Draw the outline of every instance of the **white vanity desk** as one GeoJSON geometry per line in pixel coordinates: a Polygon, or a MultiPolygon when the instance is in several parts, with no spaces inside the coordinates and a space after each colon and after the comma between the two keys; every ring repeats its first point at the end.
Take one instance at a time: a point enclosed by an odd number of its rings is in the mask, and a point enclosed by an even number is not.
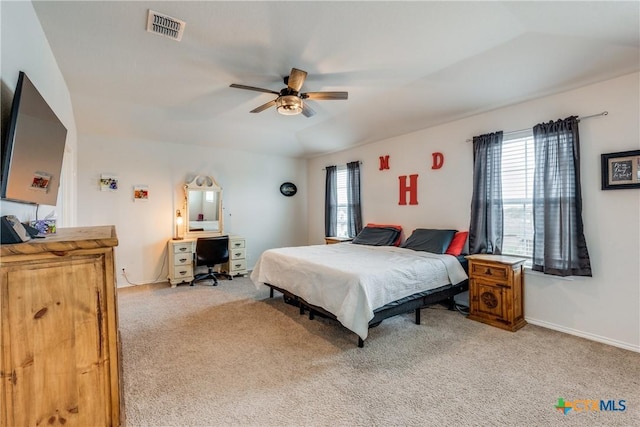
{"type": "MultiPolygon", "coordinates": [[[[194,278],[194,257],[197,237],[190,237],[180,240],[172,239],[168,241],[168,257],[167,262],[169,266],[169,271],[168,280],[173,288],[182,283],[190,283],[194,278]]],[[[246,261],[246,242],[244,237],[233,235],[229,235],[229,262],[221,265],[221,271],[229,274],[233,276],[248,275],[246,261]]]]}
{"type": "Polygon", "coordinates": [[[243,237],[224,233],[222,207],[222,189],[212,176],[196,176],[184,186],[184,202],[185,220],[184,229],[180,229],[177,223],[176,234],[185,238],[181,239],[172,239],[168,241],[167,261],[169,266],[168,280],[173,288],[180,283],[191,283],[194,279],[194,257],[197,238],[202,237],[229,236],[229,261],[219,267],[221,271],[232,276],[247,275],[246,256],[246,243],[243,237]]]}

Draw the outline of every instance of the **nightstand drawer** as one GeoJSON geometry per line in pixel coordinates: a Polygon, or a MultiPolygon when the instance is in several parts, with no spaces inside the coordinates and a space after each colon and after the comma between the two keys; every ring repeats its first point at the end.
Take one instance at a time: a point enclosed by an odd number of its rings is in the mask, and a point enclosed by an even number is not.
{"type": "Polygon", "coordinates": [[[232,248],[230,251],[230,259],[233,260],[242,259],[246,258],[246,250],[245,248],[241,248],[237,249],[238,248],[232,248]]]}
{"type": "Polygon", "coordinates": [[[471,270],[469,274],[478,277],[483,277],[489,279],[505,281],[508,279],[510,267],[509,266],[505,266],[493,264],[487,264],[472,262],[470,266],[471,270]]]}

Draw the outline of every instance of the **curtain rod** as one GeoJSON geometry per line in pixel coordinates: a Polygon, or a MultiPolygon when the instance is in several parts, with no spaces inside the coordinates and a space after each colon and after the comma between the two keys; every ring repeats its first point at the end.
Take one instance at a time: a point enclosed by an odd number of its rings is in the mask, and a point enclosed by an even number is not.
{"type": "MultiPolygon", "coordinates": [[[[358,162],[360,165],[364,163],[362,161],[358,161],[358,162]]],[[[326,170],[326,167],[325,167],[323,168],[322,169],[322,170],[326,170]]],[[[346,163],[344,164],[346,167],[346,163]]],[[[349,163],[351,162],[346,162],[348,163],[349,163]]]]}
{"type": "MultiPolygon", "coordinates": [[[[603,112],[586,116],[582,117],[578,117],[578,121],[585,119],[602,116],[606,116],[609,114],[608,111],[603,111],[603,112]]],[[[517,133],[529,130],[532,128],[528,128],[526,129],[517,130],[513,131],[503,132],[503,135],[505,135],[517,133]]],[[[472,139],[467,139],[466,142],[472,142],[472,139]]]]}

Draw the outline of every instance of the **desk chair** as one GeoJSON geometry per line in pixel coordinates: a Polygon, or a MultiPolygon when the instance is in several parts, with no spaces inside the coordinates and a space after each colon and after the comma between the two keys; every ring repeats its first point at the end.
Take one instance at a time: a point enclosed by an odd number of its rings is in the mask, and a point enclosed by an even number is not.
{"type": "Polygon", "coordinates": [[[217,276],[224,276],[232,280],[232,276],[228,274],[220,273],[214,271],[214,266],[229,262],[229,240],[228,236],[215,237],[198,238],[196,243],[195,260],[195,267],[204,266],[208,267],[208,272],[195,275],[191,285],[194,286],[195,282],[202,280],[209,279],[213,280],[213,286],[218,285],[217,276]]]}

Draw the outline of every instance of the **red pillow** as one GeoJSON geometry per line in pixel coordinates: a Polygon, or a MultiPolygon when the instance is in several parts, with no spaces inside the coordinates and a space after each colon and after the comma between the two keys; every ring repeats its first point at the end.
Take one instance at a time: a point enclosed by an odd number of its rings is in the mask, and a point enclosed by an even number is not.
{"type": "Polygon", "coordinates": [[[462,252],[468,236],[468,231],[460,231],[455,234],[445,253],[455,256],[459,256],[462,252]]]}
{"type": "Polygon", "coordinates": [[[378,228],[394,228],[398,230],[399,231],[398,238],[394,244],[394,246],[399,246],[401,242],[401,238],[402,226],[398,225],[381,224],[369,223],[365,226],[367,227],[378,228]]]}

